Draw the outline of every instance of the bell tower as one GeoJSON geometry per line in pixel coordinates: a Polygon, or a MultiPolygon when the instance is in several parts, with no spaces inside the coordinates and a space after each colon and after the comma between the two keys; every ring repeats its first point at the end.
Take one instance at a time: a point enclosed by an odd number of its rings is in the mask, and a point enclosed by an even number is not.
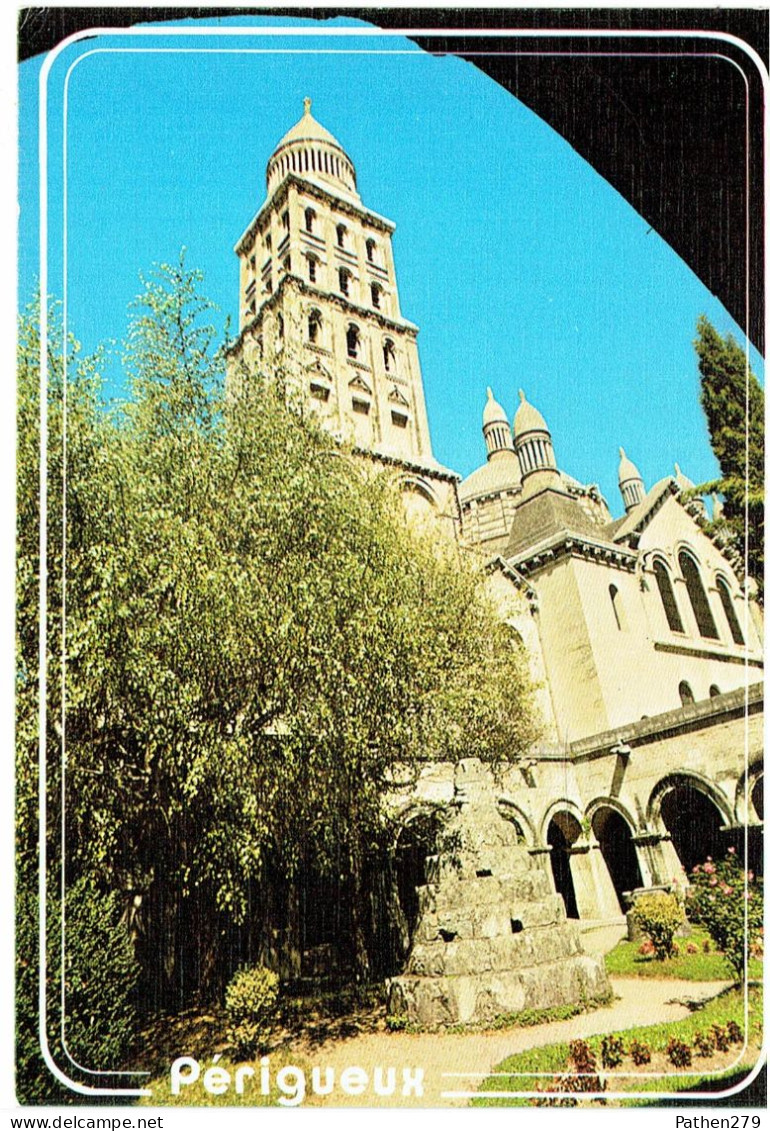
{"type": "Polygon", "coordinates": [[[305,98],[303,116],[281,139],[266,165],[266,199],[234,247],[240,262],[239,336],[230,350],[230,369],[271,372],[281,369],[292,387],[319,415],[330,432],[373,457],[455,477],[437,464],[432,454],[417,344],[418,328],[401,314],[391,239],[395,224],[364,205],[358,192],[355,165],[338,141],[312,116],[310,99],[305,98]]]}

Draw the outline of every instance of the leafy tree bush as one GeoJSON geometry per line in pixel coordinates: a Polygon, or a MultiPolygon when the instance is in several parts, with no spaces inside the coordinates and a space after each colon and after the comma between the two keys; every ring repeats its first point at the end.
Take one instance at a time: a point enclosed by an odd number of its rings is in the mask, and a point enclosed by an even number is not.
{"type": "Polygon", "coordinates": [[[763,935],[763,896],[761,880],[743,869],[735,849],[731,847],[723,860],[715,861],[709,858],[701,865],[696,866],[690,876],[691,887],[688,899],[688,915],[707,929],[740,981],[745,977],[747,957],[761,947],[763,935]]]}
{"type": "MultiPolygon", "coordinates": [[[[81,1080],[80,1066],[102,1072],[121,1067],[135,1038],[136,1020],[134,997],[139,971],[128,935],[121,922],[118,896],[101,894],[91,880],[84,878],[76,882],[66,895],[65,942],[65,1009],[62,1029],[61,994],[60,904],[52,899],[49,904],[48,922],[47,1035],[53,1061],[68,1075],[81,1080]]],[[[17,1041],[17,1097],[26,1104],[69,1102],[75,1095],[53,1078],[41,1055],[38,1027],[38,934],[37,893],[26,888],[20,888],[17,903],[17,971],[16,994],[17,1041]]]]}
{"type": "Polygon", "coordinates": [[[723,339],[704,315],[698,320],[695,344],[701,378],[701,400],[706,416],[712,448],[720,466],[721,479],[698,486],[698,492],[716,491],[724,500],[722,518],[714,525],[735,540],[742,558],[745,545],[750,573],[762,594],[764,567],[764,393],[741,348],[730,333],[723,339]]]}
{"type": "Polygon", "coordinates": [[[270,1033],[275,1014],[278,997],[278,975],[262,966],[238,970],[228,985],[225,996],[225,1009],[228,1023],[227,1038],[239,1058],[244,1059],[256,1055],[263,1050],[270,1033]]]}
{"type": "Polygon", "coordinates": [[[692,1062],[692,1052],[691,1048],[687,1043],[676,1038],[672,1037],[668,1043],[666,1051],[669,1060],[675,1067],[682,1068],[691,1066],[692,1062]]]}
{"type": "Polygon", "coordinates": [[[601,1048],[602,1067],[607,1068],[614,1068],[620,1065],[625,1054],[625,1046],[622,1038],[611,1034],[602,1037],[601,1048]]]}
{"type": "MultiPolygon", "coordinates": [[[[51,672],[61,665],[62,556],[67,565],[66,786],[68,865],[72,876],[92,875],[102,890],[121,890],[138,911],[133,929],[149,1006],[182,1006],[198,993],[214,999],[243,960],[289,967],[302,948],[300,905],[317,903],[321,885],[333,888],[339,964],[362,979],[379,972],[385,950],[378,924],[393,912],[383,894],[393,833],[381,801],[394,782],[409,782],[427,757],[452,761],[471,754],[494,764],[527,749],[535,730],[525,663],[485,595],[485,574],[469,557],[410,526],[390,472],[355,458],[324,431],[301,402],[286,408],[287,374],[244,373],[240,394],[225,397],[223,359],[195,271],[166,264],[147,280],[135,313],[125,358],[132,397],[109,413],[101,404],[96,362],[71,366],[64,421],[60,341],[52,341],[49,416],[48,654],[51,672]],[[67,546],[56,517],[67,502],[67,546]]],[[[19,850],[34,857],[38,636],[38,369],[35,319],[29,318],[20,333],[19,546],[19,850]]],[[[59,784],[61,680],[48,680],[50,786],[59,784]]],[[[56,788],[51,800],[49,857],[58,863],[56,788]]]]}
{"type": "Polygon", "coordinates": [[[714,1042],[713,1035],[709,1033],[704,1033],[700,1031],[696,1031],[693,1036],[693,1046],[699,1057],[708,1057],[714,1054],[714,1042]]]}
{"type": "Polygon", "coordinates": [[[727,1052],[731,1043],[728,1031],[726,1027],[718,1024],[713,1024],[711,1031],[711,1038],[716,1049],[721,1052],[727,1052]]]}
{"type": "Polygon", "coordinates": [[[663,892],[654,892],[640,897],[634,904],[633,913],[640,928],[647,934],[654,949],[655,957],[660,960],[671,957],[674,952],[674,934],[683,921],[683,913],[679,902],[673,895],[663,892]]]}
{"type": "Polygon", "coordinates": [[[629,1045],[629,1053],[633,1062],[636,1066],[640,1066],[651,1063],[651,1050],[649,1045],[634,1038],[629,1045]]]}

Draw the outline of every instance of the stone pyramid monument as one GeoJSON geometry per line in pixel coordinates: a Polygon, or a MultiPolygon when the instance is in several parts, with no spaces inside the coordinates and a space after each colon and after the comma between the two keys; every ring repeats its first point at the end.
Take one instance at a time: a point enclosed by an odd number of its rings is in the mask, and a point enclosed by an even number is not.
{"type": "Polygon", "coordinates": [[[611,992],[602,958],[584,954],[577,925],[567,920],[562,897],[552,892],[546,873],[534,863],[526,847],[517,842],[515,827],[499,814],[488,771],[474,758],[458,765],[454,808],[439,838],[438,854],[427,883],[419,890],[419,916],[406,971],[389,982],[389,1012],[423,1028],[436,1028],[458,1023],[489,1023],[498,1015],[547,1008],[608,996],[611,992]]]}

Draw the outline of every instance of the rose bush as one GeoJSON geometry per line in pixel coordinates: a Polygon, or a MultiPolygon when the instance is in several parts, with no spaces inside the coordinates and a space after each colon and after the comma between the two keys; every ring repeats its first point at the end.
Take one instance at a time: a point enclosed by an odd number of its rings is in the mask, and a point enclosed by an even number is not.
{"type": "Polygon", "coordinates": [[[750,871],[744,870],[734,848],[730,848],[723,860],[715,861],[710,857],[701,865],[696,866],[690,876],[691,887],[688,900],[688,917],[706,927],[739,980],[744,980],[748,956],[761,956],[763,944],[763,896],[761,880],[750,871]]]}

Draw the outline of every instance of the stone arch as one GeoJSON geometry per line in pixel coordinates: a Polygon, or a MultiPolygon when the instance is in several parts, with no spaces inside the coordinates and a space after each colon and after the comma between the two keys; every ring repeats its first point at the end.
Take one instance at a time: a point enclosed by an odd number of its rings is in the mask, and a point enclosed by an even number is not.
{"type": "Polygon", "coordinates": [[[567,918],[577,919],[581,917],[575,880],[573,875],[572,854],[574,848],[583,835],[583,829],[576,805],[566,800],[554,802],[549,808],[543,822],[542,831],[543,841],[550,847],[550,864],[555,892],[563,898],[567,918]]]}
{"type": "Polygon", "coordinates": [[[626,807],[613,798],[602,797],[594,800],[587,809],[586,814],[591,823],[592,832],[597,842],[620,906],[623,907],[625,894],[643,886],[643,877],[633,836],[636,831],[634,819],[626,807]]]}
{"type": "Polygon", "coordinates": [[[682,867],[688,872],[708,856],[720,856],[728,846],[723,832],[734,825],[734,815],[729,802],[722,790],[702,775],[693,771],[683,771],[667,774],[657,783],[650,794],[647,810],[650,825],[669,836],[682,867]]]}
{"type": "Polygon", "coordinates": [[[396,482],[401,492],[410,492],[430,503],[432,507],[437,508],[438,504],[437,498],[432,486],[422,479],[412,475],[405,474],[397,476],[396,482]]]}
{"type": "Polygon", "coordinates": [[[518,841],[529,848],[533,847],[537,844],[536,831],[531,819],[513,800],[506,796],[498,797],[497,807],[501,817],[514,825],[518,841]]]}
{"type": "Polygon", "coordinates": [[[409,806],[400,816],[392,844],[393,878],[400,916],[401,939],[403,956],[407,954],[419,919],[420,909],[419,889],[423,887],[430,881],[438,852],[438,838],[448,815],[447,807],[427,802],[419,802],[409,806]]]}
{"type": "Polygon", "coordinates": [[[751,764],[738,781],[736,788],[735,810],[739,822],[745,826],[745,835],[736,836],[736,847],[742,856],[745,846],[746,856],[746,867],[761,876],[764,871],[763,835],[764,817],[764,798],[763,793],[764,783],[763,762],[759,760],[751,764]]]}
{"type": "Polygon", "coordinates": [[[735,800],[735,812],[738,822],[749,825],[764,821],[762,792],[763,782],[763,762],[759,760],[750,764],[747,769],[740,776],[736,785],[735,800]],[[757,786],[759,786],[759,792],[754,796],[757,786]]]}

